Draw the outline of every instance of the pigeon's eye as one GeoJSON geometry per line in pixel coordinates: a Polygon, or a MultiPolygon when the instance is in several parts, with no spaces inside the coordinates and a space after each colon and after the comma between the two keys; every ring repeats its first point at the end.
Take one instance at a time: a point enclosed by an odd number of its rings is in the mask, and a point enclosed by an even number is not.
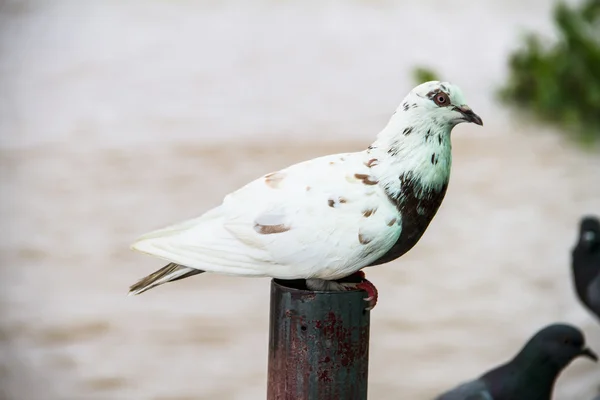
{"type": "Polygon", "coordinates": [[[450,102],[449,98],[447,94],[443,92],[436,93],[433,99],[436,105],[441,106],[441,107],[446,106],[450,104],[450,102]]]}

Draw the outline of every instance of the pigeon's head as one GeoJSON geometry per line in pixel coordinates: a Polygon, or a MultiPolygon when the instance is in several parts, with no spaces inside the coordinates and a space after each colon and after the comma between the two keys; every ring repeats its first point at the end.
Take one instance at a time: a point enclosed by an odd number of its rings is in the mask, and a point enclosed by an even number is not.
{"type": "Polygon", "coordinates": [[[588,249],[592,249],[598,247],[600,244],[600,221],[596,217],[588,216],[583,218],[580,223],[579,243],[588,249]]]}
{"type": "Polygon", "coordinates": [[[591,350],[585,346],[585,339],[583,333],[577,328],[573,326],[565,324],[553,324],[542,329],[533,336],[525,346],[521,354],[536,358],[541,362],[560,370],[567,366],[571,361],[580,356],[586,357],[596,362],[598,361],[597,355],[591,350]]]}
{"type": "Polygon", "coordinates": [[[397,112],[405,112],[417,114],[420,118],[432,120],[434,124],[445,126],[451,128],[460,123],[467,122],[483,125],[482,119],[468,106],[460,89],[456,86],[448,82],[430,81],[417,86],[409,93],[400,106],[397,112]]]}

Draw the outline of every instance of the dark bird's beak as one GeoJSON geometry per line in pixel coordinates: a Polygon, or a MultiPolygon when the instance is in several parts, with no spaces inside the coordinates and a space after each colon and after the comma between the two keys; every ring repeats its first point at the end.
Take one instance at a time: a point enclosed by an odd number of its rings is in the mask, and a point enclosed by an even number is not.
{"type": "Polygon", "coordinates": [[[466,106],[455,107],[455,110],[461,113],[467,122],[475,123],[476,124],[482,126],[483,122],[481,118],[476,114],[467,106],[465,105],[466,106]]]}
{"type": "Polygon", "coordinates": [[[591,349],[587,348],[583,348],[580,353],[580,355],[590,359],[594,361],[594,362],[598,362],[598,357],[591,349]]]}

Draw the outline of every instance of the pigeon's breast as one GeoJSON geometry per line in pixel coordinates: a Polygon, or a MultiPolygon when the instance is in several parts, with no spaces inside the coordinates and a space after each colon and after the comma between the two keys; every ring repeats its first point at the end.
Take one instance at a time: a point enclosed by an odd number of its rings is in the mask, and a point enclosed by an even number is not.
{"type": "Polygon", "coordinates": [[[413,179],[411,173],[400,175],[401,189],[398,194],[392,194],[388,191],[386,191],[388,198],[396,207],[401,216],[402,226],[401,234],[395,244],[380,258],[369,265],[371,266],[389,262],[401,256],[410,250],[419,240],[422,236],[441,205],[447,189],[447,182],[440,186],[438,190],[432,188],[428,189],[422,187],[417,180],[413,179]]]}

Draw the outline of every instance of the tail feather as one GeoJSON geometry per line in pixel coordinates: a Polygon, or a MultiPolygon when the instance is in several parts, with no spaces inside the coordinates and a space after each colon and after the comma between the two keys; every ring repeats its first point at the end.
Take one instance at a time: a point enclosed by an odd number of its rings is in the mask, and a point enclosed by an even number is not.
{"type": "Polygon", "coordinates": [[[187,267],[175,263],[171,263],[157,271],[143,278],[134,284],[129,289],[129,295],[137,295],[162,284],[182,279],[205,272],[204,271],[187,267]]]}

